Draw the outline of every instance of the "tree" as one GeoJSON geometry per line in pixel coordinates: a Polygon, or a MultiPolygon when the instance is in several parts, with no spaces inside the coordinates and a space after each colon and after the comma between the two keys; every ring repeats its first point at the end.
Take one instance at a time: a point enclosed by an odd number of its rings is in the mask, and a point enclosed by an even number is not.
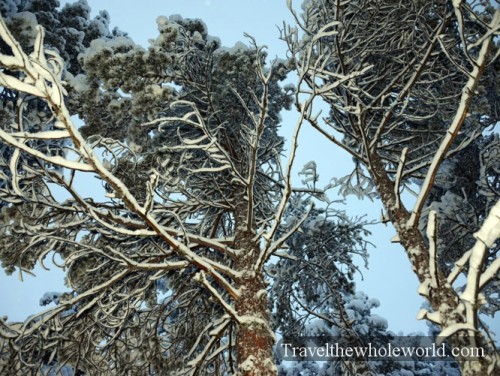
{"type": "MultiPolygon", "coordinates": [[[[321,347],[326,342],[331,344],[338,343],[344,347],[367,348],[371,345],[376,348],[388,348],[390,342],[394,346],[410,348],[428,347],[433,336],[434,325],[430,325],[429,337],[422,333],[396,334],[388,330],[388,321],[378,315],[372,313],[372,309],[378,307],[381,303],[376,299],[371,299],[362,292],[357,292],[351,294],[341,293],[344,304],[340,305],[336,315],[329,315],[322,311],[318,314],[308,314],[315,317],[306,324],[299,335],[287,335],[287,343],[297,341],[301,346],[310,341],[321,347]]],[[[386,375],[391,376],[414,375],[428,376],[437,375],[460,375],[458,364],[451,359],[437,361],[429,359],[423,359],[415,356],[396,358],[387,357],[379,359],[367,357],[354,360],[350,358],[334,357],[326,359],[319,363],[310,358],[296,361],[291,364],[279,364],[279,376],[317,375],[321,376],[366,375],[386,375]]],[[[335,304],[324,304],[331,309],[335,304]]],[[[292,330],[284,333],[294,333],[292,330]]]]}
{"type": "MultiPolygon", "coordinates": [[[[397,233],[393,239],[402,245],[421,284],[419,291],[430,303],[433,311],[422,310],[419,315],[438,324],[442,329],[440,336],[449,338],[454,347],[463,348],[479,345],[489,349],[489,356],[482,359],[458,359],[464,375],[479,375],[498,372],[498,354],[478,316],[480,307],[488,300],[495,300],[494,296],[484,299],[493,286],[497,286],[499,265],[496,240],[499,235],[498,170],[495,166],[497,136],[483,137],[483,131],[498,124],[498,60],[498,49],[494,38],[500,27],[500,11],[487,2],[435,1],[431,2],[349,1],[311,0],[303,3],[303,13],[300,17],[289,4],[297,22],[297,26],[285,28],[283,37],[288,42],[299,76],[299,92],[306,94],[307,102],[297,104],[307,121],[333,143],[350,154],[357,164],[351,175],[336,181],[343,193],[380,198],[386,210],[383,220],[392,223],[397,233]],[[480,176],[468,184],[455,187],[459,194],[439,192],[438,187],[449,188],[455,183],[450,178],[455,169],[467,166],[480,176]],[[330,108],[329,116],[321,120],[307,105],[316,98],[322,99],[330,108]],[[447,236],[460,245],[458,254],[445,260],[447,236]],[[417,189],[416,198],[412,210],[401,198],[401,191],[417,189]],[[466,276],[467,284],[463,293],[454,289],[453,284],[461,273],[466,276]],[[446,206],[446,215],[436,215],[436,199],[446,206]],[[458,224],[452,210],[459,210],[465,219],[458,224]],[[468,153],[477,153],[464,164],[459,162],[468,153]],[[449,204],[452,194],[462,203],[449,204]],[[471,164],[481,159],[480,170],[471,164]],[[472,241],[467,235],[476,230],[472,241]],[[467,204],[473,209],[462,212],[467,204]],[[479,144],[485,148],[479,155],[479,144]],[[436,222],[443,224],[437,231],[436,222]]],[[[488,307],[495,309],[496,303],[488,307]]]]}
{"type": "MultiPolygon", "coordinates": [[[[276,264],[271,264],[268,269],[273,279],[270,298],[274,305],[275,325],[278,333],[285,338],[318,337],[329,336],[343,339],[353,346],[367,344],[359,336],[360,315],[354,317],[348,313],[352,301],[351,297],[356,294],[353,276],[357,269],[353,261],[353,255],[361,256],[365,262],[367,258],[366,243],[362,238],[369,234],[364,228],[365,223],[348,219],[344,213],[327,206],[327,209],[313,209],[299,231],[292,235],[287,243],[289,250],[276,264]]],[[[279,374],[302,374],[304,366],[311,375],[315,375],[319,366],[307,360],[292,368],[282,367],[279,374]]],[[[305,208],[303,204],[294,202],[290,205],[292,212],[286,214],[287,222],[297,222],[305,208]]],[[[362,374],[369,369],[365,361],[351,363],[348,374],[362,374]]]]}
{"type": "Polygon", "coordinates": [[[277,373],[273,353],[274,329],[267,288],[270,282],[277,297],[282,281],[271,273],[284,276],[289,264],[270,261],[273,256],[291,261],[286,249],[293,248],[297,262],[316,253],[329,261],[329,283],[338,283],[351,292],[354,269],[351,252],[366,254],[362,222],[349,220],[345,215],[316,209],[308,221],[314,195],[322,198],[322,192],[312,188],[293,189],[290,180],[300,122],[295,131],[292,150],[287,166],[282,166],[283,139],[277,135],[280,109],[291,106],[290,90],[279,87],[289,68],[278,60],[266,68],[264,51],[256,46],[225,49],[209,35],[203,22],[171,17],[158,18],[159,36],[146,51],[124,36],[94,40],[79,58],[80,71],[65,71],[62,57],[44,46],[44,29],[38,26],[32,53],[26,53],[1,20],[0,35],[7,47],[0,56],[0,84],[5,88],[45,103],[51,117],[51,128],[31,131],[28,117],[0,130],[0,139],[14,151],[2,160],[6,172],[2,198],[9,203],[2,208],[1,255],[5,269],[27,271],[53,251],[63,258],[69,292],[44,296],[44,302],[55,301],[57,305],[18,324],[0,323],[0,368],[17,371],[67,372],[69,366],[75,373],[98,374],[218,374],[264,375],[277,373]],[[87,198],[80,191],[87,181],[95,180],[103,189],[87,198]],[[37,140],[55,142],[63,152],[38,147],[37,140]],[[317,237],[319,243],[309,246],[296,232],[300,230],[307,237],[317,237]],[[72,122],[71,113],[78,113],[86,123],[80,129],[72,122]],[[329,248],[340,247],[329,256],[329,248]],[[340,266],[349,269],[345,277],[340,266]]]}

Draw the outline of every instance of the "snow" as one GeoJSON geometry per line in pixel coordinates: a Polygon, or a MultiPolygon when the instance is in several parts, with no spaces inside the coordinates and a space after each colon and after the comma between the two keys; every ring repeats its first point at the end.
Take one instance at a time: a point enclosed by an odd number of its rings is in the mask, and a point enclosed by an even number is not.
{"type": "Polygon", "coordinates": [[[165,26],[169,24],[169,22],[168,17],[163,16],[159,16],[156,21],[159,29],[161,31],[165,26]]]}
{"type": "Polygon", "coordinates": [[[66,72],[65,76],[65,80],[68,85],[72,87],[75,91],[79,92],[83,92],[87,90],[89,87],[88,83],[86,79],[86,76],[82,74],[78,74],[77,76],[73,76],[70,72],[66,72]]]}
{"type": "Polygon", "coordinates": [[[23,132],[19,132],[11,133],[12,136],[16,138],[29,139],[47,140],[51,140],[64,139],[69,137],[69,133],[66,131],[61,130],[59,131],[44,131],[35,133],[23,132]]]}
{"type": "Polygon", "coordinates": [[[220,38],[211,36],[209,35],[207,38],[208,45],[209,44],[215,44],[216,46],[220,46],[221,44],[221,42],[220,38]]]}
{"type": "Polygon", "coordinates": [[[268,321],[256,316],[250,315],[242,315],[237,317],[240,324],[260,325],[266,327],[270,326],[269,325],[268,321]]]}
{"type": "Polygon", "coordinates": [[[489,248],[493,246],[493,245],[500,236],[500,199],[491,210],[490,213],[479,231],[474,234],[474,237],[485,244],[489,248]]]}
{"type": "Polygon", "coordinates": [[[81,59],[85,62],[93,58],[100,53],[105,49],[113,50],[119,50],[123,51],[131,49],[138,46],[130,38],[123,36],[119,36],[112,39],[107,39],[101,38],[93,40],[90,45],[85,52],[79,55],[79,59],[81,59]]]}
{"type": "Polygon", "coordinates": [[[395,243],[399,243],[400,241],[400,239],[399,234],[395,234],[390,240],[390,242],[395,243]]]}
{"type": "Polygon", "coordinates": [[[312,42],[324,37],[328,37],[339,34],[336,27],[341,26],[341,22],[337,21],[333,21],[323,26],[315,35],[312,40],[312,42]],[[334,30],[327,31],[327,29],[332,29],[334,30]]]}
{"type": "Polygon", "coordinates": [[[18,8],[17,7],[17,1],[15,0],[3,0],[0,4],[0,14],[1,14],[6,18],[8,18],[12,16],[12,14],[16,12],[18,8]]]}
{"type": "Polygon", "coordinates": [[[436,238],[435,240],[436,232],[436,211],[431,210],[429,214],[427,226],[427,236],[429,240],[429,260],[430,288],[438,288],[438,281],[436,259],[437,255],[436,254],[436,238]]]}
{"type": "MultiPolygon", "coordinates": [[[[467,324],[469,329],[475,330],[473,323],[476,322],[478,299],[481,287],[496,276],[500,267],[500,263],[497,258],[488,268],[484,273],[481,273],[484,265],[484,261],[487,247],[491,247],[500,236],[500,199],[491,210],[479,231],[474,234],[477,241],[472,249],[469,261],[469,271],[467,277],[467,284],[465,289],[460,298],[465,302],[467,324]]],[[[447,328],[444,330],[453,330],[454,328],[447,328]]]]}
{"type": "Polygon", "coordinates": [[[358,299],[352,299],[352,300],[348,302],[347,307],[358,311],[362,311],[365,310],[366,306],[367,306],[365,301],[358,299]]]}
{"type": "Polygon", "coordinates": [[[45,292],[42,297],[41,297],[39,302],[41,306],[45,306],[51,303],[59,304],[59,300],[62,293],[58,292],[45,292]]]}
{"type": "Polygon", "coordinates": [[[216,51],[221,52],[225,52],[231,54],[235,54],[241,51],[245,51],[249,50],[249,47],[247,45],[240,41],[239,41],[232,45],[234,46],[229,48],[227,47],[222,47],[216,51]]]}
{"type": "Polygon", "coordinates": [[[238,368],[242,371],[249,372],[255,369],[256,368],[255,364],[257,363],[257,359],[253,356],[249,356],[245,361],[240,364],[238,368]]]}
{"type": "Polygon", "coordinates": [[[110,17],[109,13],[105,10],[101,10],[96,18],[96,19],[91,22],[91,25],[97,28],[99,35],[107,35],[109,32],[110,17]]]}
{"type": "Polygon", "coordinates": [[[377,327],[384,330],[388,328],[388,321],[384,318],[378,315],[374,314],[373,314],[367,318],[368,322],[377,327]]]}
{"type": "Polygon", "coordinates": [[[65,167],[73,170],[82,171],[93,171],[93,168],[89,165],[81,163],[74,161],[70,161],[60,156],[48,156],[41,152],[32,148],[21,142],[16,139],[6,132],[0,129],[0,138],[19,149],[25,151],[30,154],[36,157],[58,166],[65,167]]]}
{"type": "Polygon", "coordinates": [[[36,17],[33,13],[29,12],[20,12],[11,16],[12,20],[16,20],[22,25],[20,37],[25,38],[33,43],[37,35],[36,27],[38,24],[36,17]]]}
{"type": "Polygon", "coordinates": [[[448,326],[439,333],[437,341],[436,340],[437,345],[440,345],[444,339],[450,336],[459,331],[466,330],[470,330],[475,331],[475,329],[472,323],[457,323],[452,325],[448,326]]]}
{"type": "Polygon", "coordinates": [[[417,315],[417,319],[420,320],[421,320],[425,319],[437,324],[440,324],[441,320],[440,312],[430,312],[425,309],[421,309],[418,313],[417,315]]]}
{"type": "MultiPolygon", "coordinates": [[[[250,354],[243,362],[239,364],[238,369],[239,372],[251,372],[256,370],[257,366],[255,365],[259,364],[259,362],[255,356],[251,355],[250,354]]],[[[276,374],[277,370],[277,368],[272,358],[266,358],[268,359],[263,359],[264,366],[267,370],[269,372],[265,374],[276,374]]]]}
{"type": "Polygon", "coordinates": [[[258,298],[259,298],[263,297],[267,295],[267,291],[266,289],[262,289],[258,291],[256,295],[257,297],[258,298]]]}

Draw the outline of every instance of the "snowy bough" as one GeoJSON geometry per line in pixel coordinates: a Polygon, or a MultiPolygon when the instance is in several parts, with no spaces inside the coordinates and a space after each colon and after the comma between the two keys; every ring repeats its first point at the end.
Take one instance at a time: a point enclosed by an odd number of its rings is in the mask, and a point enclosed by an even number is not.
{"type": "Polygon", "coordinates": [[[351,155],[357,164],[351,175],[334,181],[344,194],[354,194],[359,197],[380,198],[385,208],[381,221],[392,223],[397,233],[392,240],[402,245],[420,282],[419,293],[429,301],[431,309],[421,311],[418,316],[440,326],[442,337],[458,348],[481,346],[489,350],[488,355],[480,359],[457,358],[464,375],[498,374],[500,358],[487,328],[481,323],[480,313],[493,313],[498,310],[498,282],[499,270],[498,251],[499,221],[498,134],[491,134],[491,130],[498,125],[498,34],[500,27],[500,10],[491,2],[434,1],[394,2],[308,0],[303,3],[301,15],[289,4],[297,25],[284,28],[283,37],[288,43],[300,77],[299,90],[307,100],[321,99],[330,107],[329,116],[322,119],[315,114],[305,114],[307,122],[337,146],[351,155]],[[457,281],[466,279],[465,289],[461,291],[457,281]],[[407,199],[402,192],[414,193],[415,200],[407,199]]]}
{"type": "MultiPolygon", "coordinates": [[[[149,366],[148,358],[163,354],[156,337],[157,321],[169,318],[168,312],[138,311],[138,305],[166,273],[188,274],[183,282],[191,288],[179,289],[178,294],[194,295],[188,302],[204,298],[214,312],[199,329],[185,334],[192,338],[191,353],[203,345],[203,349],[187,363],[185,370],[199,371],[201,364],[217,358],[222,351],[235,347],[241,374],[272,374],[275,368],[272,356],[273,333],[269,325],[269,315],[262,269],[265,262],[283,243],[287,236],[276,239],[277,229],[291,191],[287,183],[279,202],[276,217],[260,219],[255,216],[255,185],[272,183],[256,181],[259,170],[274,157],[273,145],[269,145],[268,159],[262,162],[262,136],[266,127],[268,90],[272,69],[265,73],[262,66],[255,67],[263,90],[259,97],[254,93],[253,108],[246,108],[251,122],[240,130],[245,142],[242,158],[236,162],[217,136],[220,130],[205,123],[197,108],[190,102],[180,100],[171,102],[172,110],[183,114],[154,120],[156,127],[173,127],[182,142],[165,150],[179,158],[177,176],[168,175],[168,161],[149,171],[149,179],[142,188],[144,194],[139,198],[116,176],[111,165],[134,151],[125,144],[109,145],[103,140],[88,144],[74,124],[64,102],[65,90],[62,85],[63,62],[55,53],[43,49],[44,30],[39,26],[33,52],[29,56],[23,52],[2,21],[0,34],[12,53],[1,55],[1,65],[10,70],[1,72],[1,84],[29,96],[45,100],[54,117],[54,129],[35,133],[24,132],[22,121],[12,126],[12,132],[0,130],[0,138],[15,149],[10,159],[11,194],[31,207],[33,224],[24,218],[13,224],[10,235],[22,230],[28,236],[22,252],[28,255],[38,247],[46,249],[40,258],[52,250],[59,250],[64,256],[65,266],[68,270],[68,284],[78,293],[69,296],[56,308],[35,316],[13,331],[19,360],[16,366],[21,370],[23,362],[29,363],[58,361],[61,367],[68,359],[76,369],[106,372],[116,363],[130,370],[149,366]],[[99,203],[80,197],[74,178],[80,172],[97,176],[105,182],[111,202],[99,203]],[[35,149],[33,139],[67,140],[67,155],[53,155],[35,149]],[[54,166],[39,170],[22,165],[22,153],[54,166]],[[62,187],[72,198],[58,203],[51,194],[51,184],[62,187]],[[214,197],[193,187],[191,180],[208,180],[214,197]],[[106,350],[113,341],[118,349],[125,342],[128,349],[114,356],[106,350]],[[98,146],[114,156],[113,161],[107,163],[99,157],[98,146]],[[218,216],[219,223],[205,223],[211,215],[218,216]],[[225,190],[231,187],[236,194],[231,198],[225,190]],[[208,225],[213,234],[204,237],[208,225]],[[268,224],[256,223],[263,219],[268,224]]],[[[181,309],[165,303],[161,310],[181,309]]],[[[176,301],[177,296],[167,296],[166,300],[176,301]]],[[[265,212],[270,209],[262,206],[259,211],[265,212]]],[[[227,360],[230,367],[237,363],[227,360]]]]}
{"type": "Polygon", "coordinates": [[[208,35],[201,21],[158,18],[160,35],[148,52],[121,36],[96,41],[81,58],[88,77],[74,76],[65,71],[63,61],[55,52],[44,48],[44,29],[38,26],[32,52],[26,54],[1,19],[0,85],[17,93],[15,120],[0,129],[0,138],[5,150],[1,162],[3,184],[0,193],[2,208],[2,261],[7,270],[25,273],[54,253],[61,257],[69,292],[44,297],[58,305],[17,324],[0,321],[0,369],[12,372],[82,372],[93,375],[123,374],[146,375],[203,374],[274,375],[277,371],[273,350],[275,338],[268,282],[301,277],[304,273],[287,277],[275,259],[312,263],[314,247],[305,245],[299,234],[313,232],[316,240],[327,239],[316,257],[326,271],[320,278],[348,294],[353,292],[351,250],[365,257],[364,229],[336,211],[334,218],[317,209],[312,224],[308,218],[312,201],[306,197],[323,194],[313,188],[293,189],[289,181],[303,115],[296,126],[288,163],[282,167],[283,139],[277,135],[280,109],[290,105],[292,98],[277,85],[288,69],[279,61],[266,68],[264,51],[256,47],[225,51],[208,35]],[[40,99],[51,116],[41,129],[31,130],[23,103],[40,99]],[[77,112],[88,122],[78,129],[70,114],[77,112]],[[85,188],[96,183],[98,187],[92,197],[85,197],[85,188]],[[291,199],[298,209],[292,214],[291,199]],[[342,276],[343,264],[350,272],[342,276]]]}

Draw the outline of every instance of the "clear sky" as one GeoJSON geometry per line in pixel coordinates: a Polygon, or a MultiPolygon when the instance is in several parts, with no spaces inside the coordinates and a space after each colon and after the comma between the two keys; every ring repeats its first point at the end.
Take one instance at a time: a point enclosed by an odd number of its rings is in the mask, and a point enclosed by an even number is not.
{"type": "MultiPolygon", "coordinates": [[[[244,32],[256,38],[258,44],[267,45],[270,57],[278,56],[283,57],[286,52],[286,44],[279,40],[279,27],[283,26],[283,21],[292,22],[292,18],[286,6],[286,0],[134,0],[88,0],[94,15],[101,9],[106,9],[110,14],[112,27],[117,26],[131,36],[136,43],[147,46],[148,40],[157,37],[156,18],[161,15],[167,16],[178,14],[185,18],[200,18],[207,24],[209,34],[220,38],[224,46],[231,47],[238,41],[245,41],[244,32]]],[[[372,298],[377,298],[382,305],[373,312],[387,318],[391,331],[408,333],[417,331],[428,332],[425,322],[415,320],[423,300],[417,294],[418,283],[400,246],[390,243],[389,239],[396,233],[392,228],[380,224],[369,227],[373,234],[369,239],[377,248],[370,248],[370,270],[364,270],[360,264],[364,279],[359,278],[357,289],[365,292],[372,298]]],[[[2,297],[0,311],[0,315],[8,314],[11,320],[22,320],[28,312],[39,310],[38,301],[45,291],[62,291],[63,274],[51,265],[51,271],[47,272],[37,269],[37,279],[27,276],[24,284],[17,283],[17,276],[9,278],[0,275],[0,293],[2,297]]],[[[340,177],[347,174],[352,166],[350,157],[314,132],[308,129],[299,143],[299,155],[296,171],[300,170],[305,163],[311,160],[316,160],[321,178],[320,183],[327,184],[331,177],[340,177]]],[[[350,198],[344,208],[350,216],[367,215],[368,220],[378,220],[381,212],[381,203],[350,198]]],[[[285,137],[289,135],[295,124],[296,114],[286,112],[283,116],[283,133],[285,137]]],[[[338,199],[334,190],[332,199],[338,199]]]]}

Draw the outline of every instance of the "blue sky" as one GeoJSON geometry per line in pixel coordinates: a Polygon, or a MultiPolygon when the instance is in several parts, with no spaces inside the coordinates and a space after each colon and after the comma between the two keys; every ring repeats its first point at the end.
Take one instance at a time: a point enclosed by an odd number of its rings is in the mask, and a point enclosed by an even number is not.
{"type": "MultiPolygon", "coordinates": [[[[209,34],[220,38],[223,45],[229,47],[240,41],[245,41],[244,32],[256,38],[258,44],[267,45],[270,57],[284,57],[286,50],[285,42],[279,40],[279,27],[283,26],[283,21],[293,22],[284,0],[144,0],[139,2],[130,0],[87,0],[95,15],[99,9],[107,9],[110,15],[112,27],[117,26],[128,34],[137,43],[147,47],[148,39],[157,37],[156,18],[161,15],[167,16],[178,14],[186,18],[200,18],[207,24],[209,34]]],[[[366,292],[370,298],[380,299],[381,306],[373,312],[387,318],[391,331],[408,333],[418,331],[428,332],[426,324],[415,319],[423,300],[417,294],[418,282],[400,245],[391,244],[389,240],[395,233],[392,227],[379,224],[368,228],[373,234],[370,240],[377,248],[370,248],[370,270],[363,270],[364,280],[359,279],[357,289],[366,292]]],[[[48,262],[51,272],[36,269],[37,279],[26,275],[24,283],[18,283],[17,276],[5,277],[0,271],[0,292],[3,304],[0,309],[0,315],[7,314],[11,320],[21,320],[30,312],[41,310],[37,303],[45,291],[62,291],[63,274],[48,262]]],[[[297,173],[310,159],[316,161],[322,184],[327,184],[331,178],[345,176],[352,168],[352,162],[349,156],[311,130],[306,130],[299,142],[299,156],[296,168],[297,173]]],[[[381,212],[381,203],[349,198],[344,208],[351,216],[366,215],[369,220],[378,220],[381,212]]],[[[295,124],[296,113],[283,113],[283,136],[289,136],[295,124]]],[[[339,199],[334,194],[332,199],[339,199]]]]}

